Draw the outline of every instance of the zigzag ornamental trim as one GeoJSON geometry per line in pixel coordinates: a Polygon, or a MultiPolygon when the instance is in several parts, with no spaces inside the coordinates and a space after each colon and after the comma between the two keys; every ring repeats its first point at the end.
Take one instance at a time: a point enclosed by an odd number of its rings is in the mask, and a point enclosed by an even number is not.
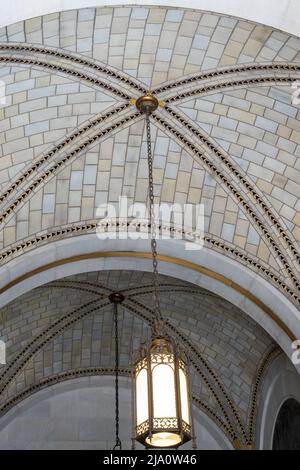
{"type": "MultiPolygon", "coordinates": [[[[191,363],[207,387],[214,397],[228,424],[235,438],[237,437],[235,429],[235,426],[232,425],[231,420],[221,400],[208,379],[199,366],[199,362],[203,366],[216,384],[223,395],[245,439],[246,435],[245,429],[237,411],[231,399],[225,389],[218,376],[208,364],[199,352],[181,332],[179,332],[166,318],[166,325],[175,337],[179,337],[183,344],[185,344],[189,351],[188,355],[190,363],[191,363]]],[[[133,299],[128,298],[126,302],[122,304],[134,313],[139,316],[141,315],[141,310],[145,310],[149,315],[151,319],[150,324],[152,324],[155,317],[153,310],[149,307],[133,299]],[[133,306],[129,303],[133,303],[133,306]]],[[[144,315],[145,318],[149,323],[149,319],[144,315]]]]}
{"type": "MultiPolygon", "coordinates": [[[[18,403],[22,401],[27,397],[38,391],[54,384],[68,380],[86,376],[105,375],[109,375],[114,376],[116,370],[112,367],[90,367],[82,369],[76,369],[64,372],[59,373],[55,375],[41,380],[37,383],[27,388],[8,401],[0,407],[0,414],[1,418],[6,412],[18,403]]],[[[119,373],[121,376],[130,377],[132,372],[130,368],[119,368],[119,373]]]]}
{"type": "Polygon", "coordinates": [[[85,292],[93,295],[97,295],[98,299],[105,297],[111,293],[112,291],[108,289],[102,288],[104,287],[95,283],[88,283],[77,281],[55,281],[54,283],[39,286],[36,288],[41,290],[52,289],[73,289],[77,291],[85,292]]]}
{"type": "Polygon", "coordinates": [[[0,203],[5,201],[20,185],[28,180],[33,174],[35,172],[46,162],[53,157],[67,146],[76,140],[76,139],[92,129],[99,124],[104,122],[112,117],[117,115],[126,109],[130,107],[130,103],[126,103],[112,109],[103,114],[99,115],[95,118],[91,120],[87,123],[77,129],[69,135],[63,139],[58,144],[51,148],[48,152],[43,155],[36,161],[27,168],[23,173],[0,197],[0,203]]]}
{"type": "Polygon", "coordinates": [[[212,246],[217,247],[226,253],[230,254],[239,259],[240,261],[245,260],[247,266],[253,269],[254,267],[265,276],[269,280],[276,284],[286,293],[295,301],[300,305],[300,296],[292,289],[286,284],[269,268],[267,268],[240,250],[234,247],[227,245],[223,242],[205,236],[205,241],[212,246]]]}
{"type": "Polygon", "coordinates": [[[8,208],[4,210],[0,216],[0,224],[4,222],[8,216],[12,215],[17,207],[23,202],[31,195],[32,191],[36,189],[41,183],[43,183],[58,170],[59,170],[70,160],[75,157],[76,157],[90,145],[107,136],[112,132],[116,130],[122,126],[127,124],[139,118],[140,119],[142,118],[141,114],[138,112],[128,116],[116,122],[109,127],[103,130],[98,131],[96,134],[88,138],[73,150],[65,156],[59,161],[55,163],[50,167],[40,176],[24,190],[24,191],[8,208]]]}
{"type": "MultiPolygon", "coordinates": [[[[101,294],[106,294],[114,292],[113,290],[109,289],[105,289],[105,287],[100,284],[84,281],[65,281],[56,281],[46,285],[39,286],[38,289],[57,288],[73,289],[91,293],[98,295],[100,292],[96,289],[102,290],[101,294]]],[[[166,284],[160,283],[157,290],[161,293],[175,293],[182,292],[200,296],[203,297],[211,297],[216,299],[220,298],[216,295],[209,292],[202,292],[198,290],[182,285],[166,284]]],[[[123,289],[117,291],[131,298],[145,295],[153,293],[153,285],[145,285],[138,287],[134,287],[127,289],[123,289]]]]}
{"type": "Polygon", "coordinates": [[[234,186],[210,160],[189,140],[178,130],[174,129],[170,124],[156,114],[154,112],[151,116],[154,121],[160,124],[170,134],[176,137],[177,140],[190,151],[193,156],[197,156],[201,161],[207,170],[215,175],[215,176],[227,189],[244,208],[263,234],[281,262],[297,288],[300,288],[300,283],[298,279],[294,274],[290,265],[272,237],[260,219],[252,209],[248,203],[234,186]]]}
{"type": "Polygon", "coordinates": [[[295,242],[291,241],[289,237],[284,229],[277,219],[271,208],[264,201],[262,196],[257,193],[253,186],[253,184],[244,172],[231,162],[228,158],[225,152],[217,147],[212,139],[208,139],[201,131],[194,126],[182,115],[166,105],[165,109],[170,115],[181,123],[207,147],[219,159],[239,181],[254,198],[255,202],[259,204],[272,223],[276,228],[284,241],[292,253],[296,258],[299,263],[300,261],[300,256],[295,247],[295,242]]]}
{"type": "Polygon", "coordinates": [[[61,280],[62,281],[57,280],[52,282],[49,284],[42,285],[37,287],[37,289],[42,289],[42,290],[54,288],[60,289],[61,288],[70,289],[74,289],[98,295],[106,296],[113,292],[112,290],[104,287],[103,285],[95,283],[85,281],[81,281],[61,280]]]}
{"type": "MultiPolygon", "coordinates": [[[[218,248],[221,252],[225,252],[225,254],[230,255],[242,262],[251,269],[255,268],[266,277],[269,281],[271,280],[273,284],[277,284],[283,291],[286,295],[288,293],[292,300],[300,304],[300,296],[287,285],[268,267],[263,265],[251,257],[245,252],[220,240],[214,239],[208,236],[204,236],[204,241],[209,245],[214,248],[218,248]]],[[[145,228],[145,226],[139,223],[134,224],[127,221],[126,227],[124,223],[124,229],[129,228],[135,227],[139,231],[143,228],[145,228]]],[[[167,227],[172,237],[172,232],[177,230],[172,227],[167,227]]],[[[181,233],[186,240],[191,240],[190,233],[186,239],[185,236],[185,232],[183,231],[181,233]]],[[[165,227],[159,226],[158,228],[161,234],[165,227]]],[[[119,223],[117,229],[121,230],[123,227],[119,223]]],[[[149,230],[149,223],[146,228],[149,230]]],[[[107,227],[107,224],[104,224],[104,227],[107,227]]],[[[110,228],[114,230],[115,226],[110,228]]],[[[98,223],[98,226],[102,223],[98,223]]]]}
{"type": "MultiPolygon", "coordinates": [[[[115,372],[114,368],[104,367],[91,367],[87,368],[75,369],[59,373],[42,380],[35,384],[25,389],[25,390],[6,402],[0,409],[0,415],[1,417],[17,404],[21,402],[26,398],[41,390],[51,386],[65,381],[83,377],[98,376],[114,376],[115,372]]],[[[213,410],[197,396],[192,396],[192,399],[196,406],[201,409],[210,416],[210,417],[231,441],[235,440],[231,430],[213,410]]],[[[119,368],[119,375],[125,377],[131,377],[133,371],[129,368],[119,368]]]]}
{"type": "MultiPolygon", "coordinates": [[[[219,297],[209,292],[198,292],[200,291],[183,285],[161,284],[158,287],[158,291],[161,293],[176,293],[180,292],[187,293],[195,295],[198,295],[202,297],[210,297],[215,299],[219,299],[219,297]]],[[[143,286],[140,288],[132,288],[119,291],[125,294],[129,293],[130,298],[151,294],[153,293],[153,286],[149,285],[150,286],[143,286]]]]}
{"type": "Polygon", "coordinates": [[[131,96],[113,86],[106,83],[97,78],[92,76],[85,73],[80,72],[67,67],[48,62],[46,62],[36,59],[32,58],[3,56],[0,56],[0,63],[10,63],[33,66],[44,68],[48,70],[54,71],[65,74],[72,77],[86,82],[93,86],[97,86],[111,93],[124,100],[130,100],[131,96]]]}
{"type": "Polygon", "coordinates": [[[97,72],[106,75],[109,79],[113,78],[131,87],[141,93],[146,93],[147,89],[143,85],[132,80],[132,78],[127,75],[121,73],[117,70],[111,67],[89,59],[84,56],[72,54],[63,50],[46,47],[41,47],[22,43],[10,43],[8,44],[0,43],[0,51],[6,51],[38,53],[39,54],[50,56],[56,59],[62,59],[70,61],[74,64],[83,66],[87,66],[97,72]]]}
{"type": "Polygon", "coordinates": [[[174,89],[200,81],[204,81],[210,79],[222,78],[227,75],[234,74],[241,74],[247,72],[282,72],[286,71],[289,72],[300,72],[300,65],[288,63],[273,63],[269,64],[260,64],[240,65],[227,68],[219,69],[211,72],[207,72],[194,75],[181,79],[173,81],[167,84],[153,89],[152,92],[156,94],[160,94],[174,89]]]}
{"type": "Polygon", "coordinates": [[[252,446],[255,436],[254,434],[255,430],[255,421],[257,413],[258,390],[259,390],[262,381],[270,364],[278,355],[282,353],[281,349],[277,346],[270,349],[265,356],[261,362],[259,366],[254,384],[252,386],[252,390],[249,409],[249,413],[247,425],[248,431],[247,444],[252,446]]]}
{"type": "Polygon", "coordinates": [[[202,87],[183,92],[175,95],[164,100],[167,104],[172,103],[199,95],[203,95],[225,89],[231,88],[248,86],[255,85],[275,84],[288,83],[292,83],[300,77],[291,77],[279,77],[265,76],[267,77],[246,78],[244,79],[222,82],[210,85],[203,85],[202,87]]]}
{"type": "Polygon", "coordinates": [[[234,441],[236,437],[232,430],[227,424],[223,422],[220,416],[205,403],[199,397],[195,395],[192,395],[192,399],[195,404],[201,409],[216,423],[218,427],[222,429],[234,446],[234,441]]]}
{"type": "MultiPolygon", "coordinates": [[[[0,261],[8,262],[11,257],[21,255],[26,251],[33,249],[46,242],[70,236],[80,235],[83,233],[95,233],[96,230],[100,223],[100,222],[91,221],[87,224],[64,226],[51,232],[46,232],[42,234],[34,236],[33,238],[27,239],[17,245],[13,245],[0,253],[0,261]]],[[[274,285],[279,286],[284,294],[286,294],[293,301],[300,305],[300,296],[281,280],[270,268],[263,265],[249,256],[244,252],[221,241],[207,236],[204,237],[205,242],[213,248],[218,249],[226,255],[229,255],[243,263],[255,272],[254,268],[258,270],[264,277],[274,285]]],[[[128,228],[133,226],[129,220],[125,226],[128,228]]],[[[139,229],[141,228],[141,224],[137,223],[135,228],[139,229]]],[[[103,227],[105,228],[107,224],[103,223],[103,227]]],[[[169,227],[171,234],[172,232],[172,227],[169,227]]]]}

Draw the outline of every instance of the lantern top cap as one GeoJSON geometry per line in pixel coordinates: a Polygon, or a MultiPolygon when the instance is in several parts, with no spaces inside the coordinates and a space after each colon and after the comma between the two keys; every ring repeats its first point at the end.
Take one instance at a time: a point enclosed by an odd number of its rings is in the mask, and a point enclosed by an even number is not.
{"type": "Polygon", "coordinates": [[[125,298],[123,294],[119,292],[112,292],[108,297],[111,303],[121,303],[123,302],[125,298]]]}
{"type": "Polygon", "coordinates": [[[159,105],[159,103],[156,97],[154,97],[151,93],[147,93],[147,94],[142,96],[137,99],[136,104],[137,109],[142,113],[146,114],[150,114],[156,110],[159,105]]]}
{"type": "Polygon", "coordinates": [[[168,346],[170,343],[170,339],[166,337],[154,337],[151,342],[152,345],[155,346],[168,346]]]}
{"type": "Polygon", "coordinates": [[[174,352],[174,344],[170,337],[164,336],[156,336],[158,337],[153,337],[151,341],[151,352],[169,354],[173,354],[174,352]]]}

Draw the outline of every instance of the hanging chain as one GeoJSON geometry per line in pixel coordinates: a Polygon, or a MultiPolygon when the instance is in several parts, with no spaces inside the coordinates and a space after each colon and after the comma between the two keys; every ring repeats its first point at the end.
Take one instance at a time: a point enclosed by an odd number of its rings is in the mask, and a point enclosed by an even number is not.
{"type": "Polygon", "coordinates": [[[152,260],[153,270],[153,278],[154,290],[153,294],[154,302],[155,322],[154,329],[157,334],[164,332],[163,331],[163,324],[164,324],[161,312],[158,292],[159,288],[158,273],[157,264],[158,266],[157,253],[157,244],[156,235],[157,237],[156,228],[157,228],[156,223],[154,199],[153,167],[153,161],[151,145],[151,135],[149,113],[145,113],[146,119],[147,143],[148,173],[149,173],[149,199],[150,219],[151,241],[152,260]]]}
{"type": "Polygon", "coordinates": [[[122,450],[122,444],[119,435],[119,344],[118,321],[118,309],[117,302],[114,302],[113,306],[114,310],[114,318],[115,340],[115,433],[116,437],[115,446],[113,447],[113,451],[117,449],[122,450]]]}

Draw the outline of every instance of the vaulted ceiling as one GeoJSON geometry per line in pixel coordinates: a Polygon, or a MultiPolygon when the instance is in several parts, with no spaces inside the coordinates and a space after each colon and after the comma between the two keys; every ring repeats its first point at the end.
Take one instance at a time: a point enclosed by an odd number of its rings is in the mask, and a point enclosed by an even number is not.
{"type": "Polygon", "coordinates": [[[25,241],[35,246],[42,241],[36,235],[79,223],[84,231],[95,218],[96,208],[103,202],[117,202],[120,194],[127,195],[130,201],[144,202],[147,196],[144,121],[130,101],[150,89],[167,104],[152,116],[155,189],[158,202],[205,203],[206,244],[240,261],[267,278],[294,301],[298,301],[300,215],[299,196],[299,107],[292,104],[293,83],[299,76],[299,39],[264,26],[224,16],[179,9],[125,7],[88,9],[58,13],[32,19],[3,28],[0,37],[1,80],[6,84],[6,104],[0,109],[1,141],[0,174],[1,189],[1,258],[3,262],[13,254],[22,252],[25,241]]]}
{"type": "MultiPolygon", "coordinates": [[[[300,117],[294,85],[300,78],[300,39],[266,26],[223,15],[180,9],[157,7],[116,7],[65,11],[31,19],[0,29],[0,78],[5,84],[5,103],[0,104],[0,263],[3,268],[26,253],[59,240],[95,232],[99,221],[95,212],[101,203],[117,203],[121,194],[127,196],[130,202],[147,202],[148,181],[144,116],[137,111],[133,100],[149,90],[164,103],[151,117],[151,125],[156,203],[204,204],[205,226],[205,246],[251,270],[255,279],[263,278],[294,306],[299,307],[300,173],[300,117]]],[[[51,381],[82,374],[112,372],[111,315],[106,296],[109,290],[125,289],[128,300],[122,319],[122,340],[121,363],[128,374],[130,352],[143,336],[147,337],[151,320],[150,277],[145,273],[124,272],[120,271],[92,273],[57,281],[30,292],[0,311],[1,335],[7,340],[10,366],[1,368],[2,413],[23,397],[51,381]]],[[[263,369],[277,349],[269,335],[239,309],[215,294],[175,279],[161,276],[162,302],[170,322],[170,329],[184,341],[193,356],[195,401],[216,421],[232,441],[253,442],[257,389],[263,369]]],[[[1,287],[11,280],[0,278],[1,287]]]]}

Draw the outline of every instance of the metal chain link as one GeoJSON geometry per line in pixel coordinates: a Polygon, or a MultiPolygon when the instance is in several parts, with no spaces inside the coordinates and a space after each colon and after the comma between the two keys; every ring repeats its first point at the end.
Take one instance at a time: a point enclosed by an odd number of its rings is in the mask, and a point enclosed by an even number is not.
{"type": "Polygon", "coordinates": [[[115,301],[113,305],[114,311],[114,318],[115,340],[115,433],[116,437],[115,446],[113,447],[113,451],[117,449],[122,450],[122,444],[119,435],[119,345],[118,322],[118,307],[115,301]]]}
{"type": "Polygon", "coordinates": [[[152,261],[153,269],[153,279],[154,289],[153,296],[154,302],[155,322],[154,326],[156,330],[159,326],[162,327],[163,321],[160,306],[158,290],[159,288],[158,276],[158,272],[157,265],[158,267],[157,252],[157,241],[156,239],[157,235],[156,231],[157,227],[156,222],[156,218],[154,200],[154,193],[153,170],[153,161],[151,143],[151,134],[149,114],[146,112],[146,122],[147,144],[148,174],[149,172],[149,199],[150,219],[151,241],[152,261]]]}

